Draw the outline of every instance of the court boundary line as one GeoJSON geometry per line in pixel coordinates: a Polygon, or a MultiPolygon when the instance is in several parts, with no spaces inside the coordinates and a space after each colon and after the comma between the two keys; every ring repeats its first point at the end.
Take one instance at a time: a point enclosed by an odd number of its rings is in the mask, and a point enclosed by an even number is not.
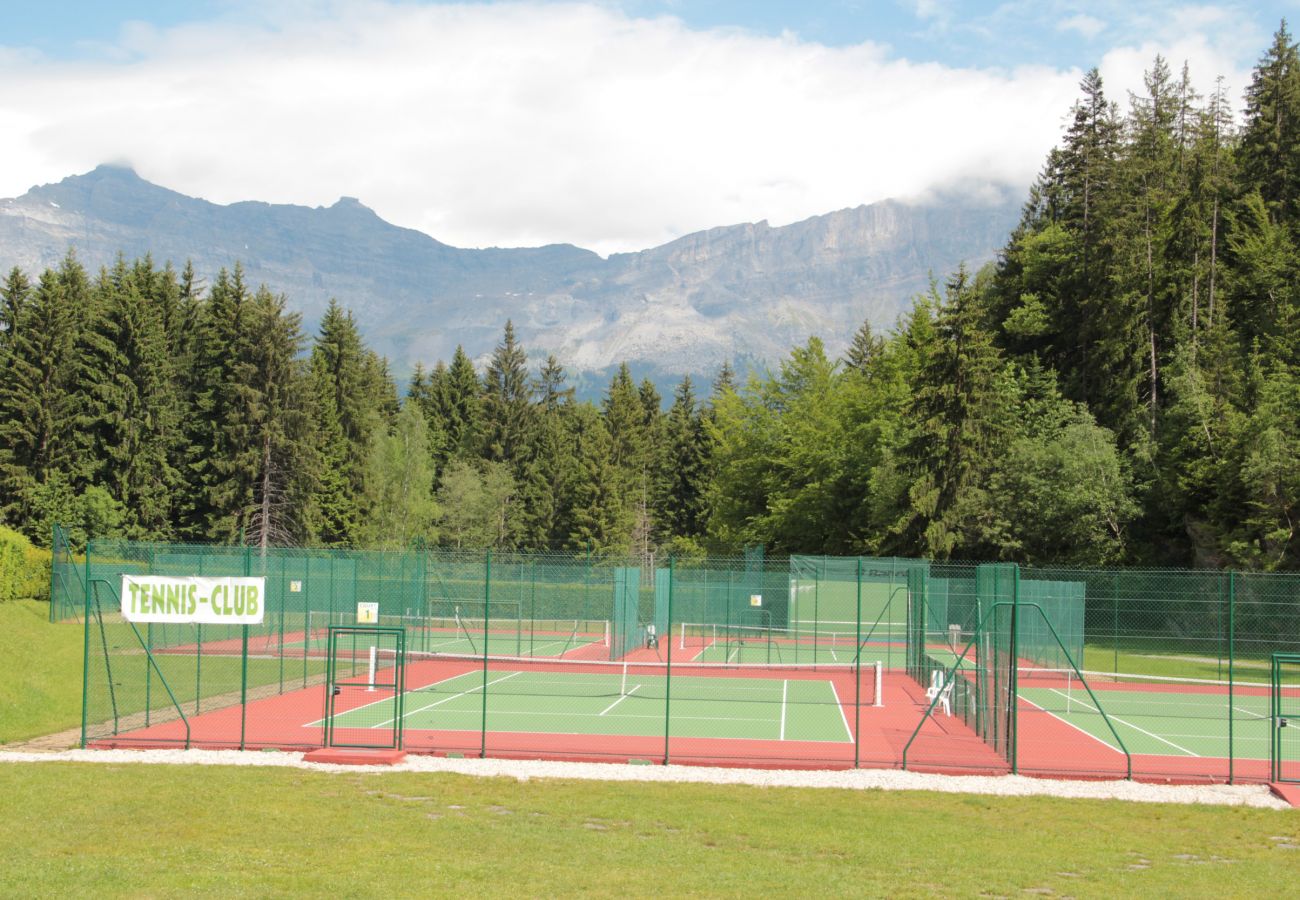
{"type": "Polygon", "coordinates": [[[783,682],[782,701],[779,736],[779,740],[784,741],[786,728],[787,706],[788,690],[789,680],[785,679],[783,682]]]}
{"type": "Polygon", "coordinates": [[[827,682],[830,685],[834,699],[841,715],[841,721],[845,728],[848,743],[854,743],[854,736],[848,722],[847,715],[844,709],[844,705],[839,696],[838,691],[833,681],[828,679],[827,682]]]}
{"type": "MultiPolygon", "coordinates": [[[[519,672],[513,672],[498,679],[490,681],[485,684],[481,682],[473,687],[454,695],[434,702],[413,710],[404,711],[401,717],[403,721],[409,716],[426,711],[434,707],[485,688],[523,673],[519,672]]],[[[378,728],[392,723],[394,719],[390,719],[385,722],[370,727],[378,728]]],[[[474,674],[473,672],[462,674],[474,674]]]]}
{"type": "Polygon", "coordinates": [[[629,697],[642,686],[640,684],[636,684],[629,690],[623,694],[597,715],[604,717],[609,712],[629,697]]]}
{"type": "MultiPolygon", "coordinates": [[[[1201,754],[1195,753],[1158,735],[1119,717],[1108,714],[1104,716],[1109,719],[1132,728],[1137,731],[1179,750],[1185,754],[1194,758],[1203,758],[1201,754]]],[[[1067,699],[1067,704],[1075,699],[1054,688],[1048,688],[1049,691],[1067,699]]],[[[1085,706],[1100,714],[1101,710],[1084,701],[1076,700],[1085,706]]]]}
{"type": "MultiPolygon", "coordinates": [[[[451,676],[413,688],[409,687],[404,689],[403,693],[409,694],[425,690],[470,674],[474,674],[474,669],[470,671],[451,676]]],[[[389,701],[393,698],[375,700],[338,714],[344,715],[389,701]]],[[[315,727],[324,725],[324,718],[301,727],[315,727]]]]}

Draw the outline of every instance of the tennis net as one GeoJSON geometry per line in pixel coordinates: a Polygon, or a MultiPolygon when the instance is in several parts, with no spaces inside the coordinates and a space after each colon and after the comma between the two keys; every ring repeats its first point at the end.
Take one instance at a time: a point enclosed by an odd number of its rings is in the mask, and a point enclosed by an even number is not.
{"type": "MultiPolygon", "coordinates": [[[[457,676],[486,671],[488,689],[493,695],[611,698],[635,695],[640,700],[709,700],[741,704],[829,705],[850,709],[854,706],[883,706],[883,667],[880,661],[832,664],[671,661],[655,662],[566,659],[519,656],[487,656],[467,654],[406,651],[408,691],[421,694],[466,693],[467,689],[457,676]],[[788,685],[796,683],[805,687],[792,691],[788,685]],[[818,683],[820,691],[806,687],[818,683]]],[[[364,653],[373,660],[371,681],[393,663],[392,650],[365,648],[364,653]]]]}
{"type": "MultiPolygon", "coordinates": [[[[890,642],[891,634],[886,631],[864,633],[860,640],[855,622],[824,622],[817,628],[772,627],[759,625],[703,623],[680,623],[675,637],[677,649],[691,654],[693,660],[704,662],[755,662],[785,664],[819,663],[850,664],[854,662],[860,647],[865,654],[871,646],[890,642]]],[[[906,635],[901,631],[892,637],[902,642],[906,635]]]]}

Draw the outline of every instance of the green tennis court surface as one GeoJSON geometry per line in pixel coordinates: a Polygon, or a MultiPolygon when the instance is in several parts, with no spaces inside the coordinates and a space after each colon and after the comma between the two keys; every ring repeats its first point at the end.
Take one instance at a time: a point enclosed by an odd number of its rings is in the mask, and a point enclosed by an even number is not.
{"type": "Polygon", "coordinates": [[[1097,703],[1077,682],[1071,687],[1020,687],[1020,698],[1117,750],[1116,737],[1097,708],[1099,703],[1130,753],[1202,757],[1227,757],[1229,749],[1229,712],[1232,717],[1232,749],[1236,757],[1268,759],[1270,735],[1269,696],[1239,693],[1230,700],[1225,694],[1188,691],[1108,689],[1103,685],[1093,685],[1097,703]]]}
{"type": "MultiPolygon", "coordinates": [[[[611,673],[568,673],[489,669],[487,681],[487,722],[489,731],[508,732],[653,736],[664,734],[666,683],[664,676],[611,673]]],[[[678,737],[724,738],[852,743],[852,737],[842,702],[830,680],[799,678],[716,678],[672,676],[671,728],[678,737]]],[[[478,731],[483,723],[483,672],[473,670],[406,693],[404,729],[478,731]]],[[[335,728],[391,728],[392,701],[381,701],[335,716],[335,728]]]]}
{"type": "MultiPolygon", "coordinates": [[[[1074,674],[1023,668],[1018,688],[1019,696],[1031,709],[1045,713],[1120,752],[1116,734],[1132,754],[1196,757],[1228,757],[1230,716],[1232,754],[1239,758],[1268,759],[1270,738],[1269,699],[1265,685],[1240,685],[1230,699],[1226,685],[1203,680],[1129,674],[1085,673],[1094,698],[1074,674]],[[1045,676],[1047,684],[1034,685],[1045,676]]],[[[926,655],[948,667],[957,661],[956,653],[930,646],[926,655]]],[[[1020,722],[1022,745],[1033,740],[1032,714],[1023,707],[1020,722]]],[[[974,666],[968,658],[961,663],[961,671],[973,672],[974,666]]]]}

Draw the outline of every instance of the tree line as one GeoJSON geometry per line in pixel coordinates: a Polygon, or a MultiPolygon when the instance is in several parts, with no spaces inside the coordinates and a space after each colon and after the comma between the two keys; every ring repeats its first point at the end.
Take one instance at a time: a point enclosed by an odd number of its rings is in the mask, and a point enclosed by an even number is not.
{"type": "Polygon", "coordinates": [[[840,360],[813,337],[770,370],[740,380],[726,365],[705,396],[685,377],[668,400],[622,366],[597,402],[578,402],[554,356],[532,367],[510,323],[482,372],[462,350],[398,387],[385,362],[367,347],[351,314],[333,302],[310,341],[282,296],[246,285],[239,266],[202,286],[193,270],[122,259],[92,278],[72,255],[35,280],[14,268],[0,290],[0,517],[42,543],[56,520],[88,533],[155,539],[391,547],[414,544],[685,555],[765,544],[772,552],[855,553],[1088,564],[1219,565],[1265,569],[1296,568],[1300,463],[1300,54],[1284,22],[1256,66],[1239,116],[1221,80],[1206,98],[1159,56],[1121,110],[1092,70],[998,260],[975,273],[960,269],[919,298],[886,334],[863,325],[840,360]]]}

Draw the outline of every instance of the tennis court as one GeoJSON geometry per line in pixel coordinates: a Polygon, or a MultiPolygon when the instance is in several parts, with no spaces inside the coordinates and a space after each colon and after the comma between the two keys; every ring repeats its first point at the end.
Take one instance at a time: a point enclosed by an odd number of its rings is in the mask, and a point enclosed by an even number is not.
{"type": "MultiPolygon", "coordinates": [[[[465,670],[408,690],[403,700],[403,731],[475,731],[486,720],[491,731],[535,734],[634,735],[651,737],[663,734],[666,712],[670,712],[673,733],[681,737],[775,741],[804,741],[852,744],[853,735],[840,688],[853,685],[851,671],[817,674],[794,667],[732,667],[704,673],[699,666],[686,669],[700,674],[681,674],[675,666],[671,681],[671,708],[667,709],[668,667],[654,664],[568,663],[539,666],[526,661],[491,660],[486,671],[469,663],[427,664],[425,668],[443,670],[450,664],[465,670]]],[[[335,729],[391,729],[393,722],[391,694],[335,716],[335,729]]],[[[410,670],[417,673],[422,664],[413,663],[410,670]]]]}
{"type": "MultiPolygon", "coordinates": [[[[1118,753],[1121,743],[1131,754],[1197,758],[1228,758],[1267,761],[1271,734],[1269,685],[1237,682],[1230,693],[1227,683],[1149,676],[1084,673],[1092,690],[1089,694],[1074,674],[1037,672],[1022,678],[1018,696],[1034,711],[1052,717],[1118,753]]],[[[1022,745],[1034,738],[1021,734],[1022,745]]]]}
{"type": "MultiPolygon", "coordinates": [[[[1059,774],[1066,753],[1072,770],[1102,774],[1126,774],[1125,750],[1133,756],[1134,774],[1176,778],[1196,772],[1214,779],[1266,776],[1272,738],[1271,687],[1268,683],[1052,669],[1023,664],[1017,671],[1016,750],[1019,771],[1059,774]]],[[[946,647],[927,647],[928,657],[949,668],[958,657],[946,647]]],[[[969,684],[977,680],[977,668],[965,659],[957,669],[969,684]]],[[[1285,698],[1300,699],[1300,687],[1286,691],[1285,698]]]]}

